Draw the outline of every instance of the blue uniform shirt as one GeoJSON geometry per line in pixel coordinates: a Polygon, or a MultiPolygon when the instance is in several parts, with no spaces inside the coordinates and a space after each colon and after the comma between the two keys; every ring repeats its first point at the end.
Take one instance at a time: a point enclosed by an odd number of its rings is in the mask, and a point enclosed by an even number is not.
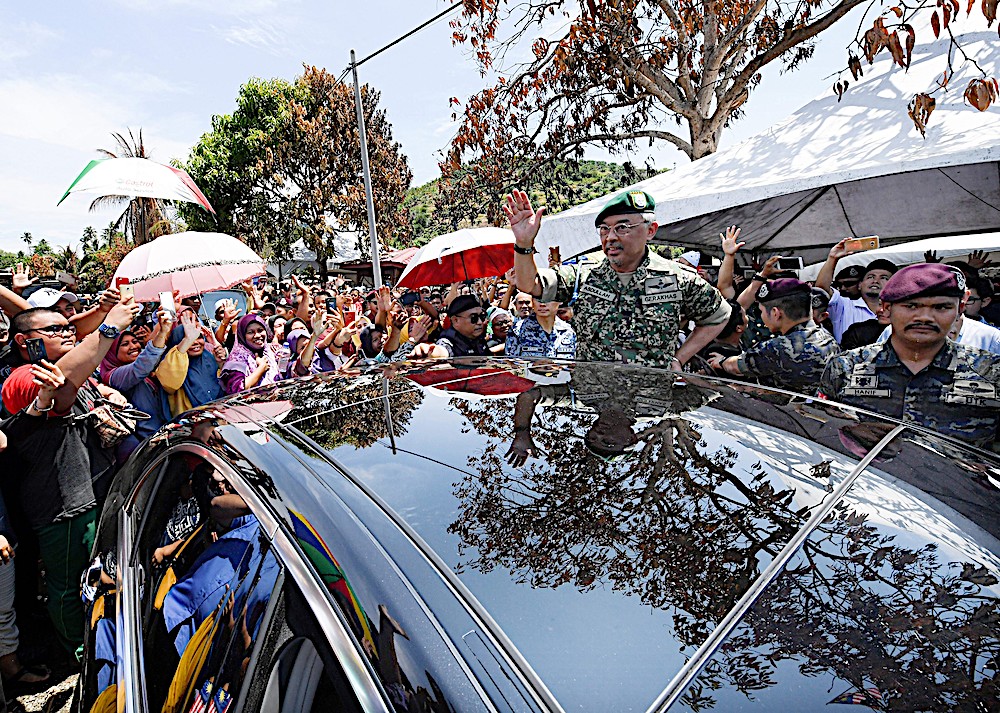
{"type": "Polygon", "coordinates": [[[519,321],[509,329],[504,354],[511,357],[541,357],[571,359],[575,358],[576,350],[576,334],[569,324],[557,317],[551,333],[546,333],[534,315],[519,321]]]}
{"type": "Polygon", "coordinates": [[[915,375],[900,361],[890,342],[875,344],[841,353],[830,361],[822,377],[820,391],[822,395],[843,403],[863,408],[904,421],[918,424],[945,435],[987,449],[994,440],[1000,420],[1000,402],[997,391],[1000,380],[1000,356],[963,346],[947,340],[930,365],[915,375]]]}

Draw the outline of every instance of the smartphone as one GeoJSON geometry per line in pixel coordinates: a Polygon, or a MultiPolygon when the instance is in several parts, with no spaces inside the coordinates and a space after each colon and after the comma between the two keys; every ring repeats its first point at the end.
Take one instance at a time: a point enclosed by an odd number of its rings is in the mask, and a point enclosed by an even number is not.
{"type": "Polygon", "coordinates": [[[119,286],[120,295],[120,299],[123,303],[130,298],[135,298],[134,290],[134,286],[128,283],[124,283],[119,286]]]}
{"type": "Polygon", "coordinates": [[[115,288],[120,291],[123,285],[130,283],[130,279],[126,277],[120,277],[115,279],[115,288]]]}
{"type": "Polygon", "coordinates": [[[160,309],[169,312],[174,315],[176,315],[176,306],[174,301],[173,292],[160,292],[159,295],[160,309]]]}
{"type": "Polygon", "coordinates": [[[337,302],[336,298],[326,298],[325,302],[326,308],[327,313],[335,313],[337,310],[337,302]]]}
{"type": "Polygon", "coordinates": [[[878,249],[880,239],[878,235],[873,235],[864,237],[848,239],[845,244],[845,249],[850,252],[863,251],[878,249]]]}
{"type": "Polygon", "coordinates": [[[404,306],[411,306],[415,304],[420,301],[420,292],[408,292],[403,294],[400,300],[404,306]]]}
{"type": "Polygon", "coordinates": [[[777,268],[780,270],[801,270],[804,266],[802,257],[782,257],[778,259],[777,268]]]}
{"type": "Polygon", "coordinates": [[[549,246],[549,256],[548,258],[550,263],[561,263],[560,247],[558,245],[554,246],[549,246]]]}
{"type": "Polygon", "coordinates": [[[344,322],[345,326],[351,325],[357,317],[357,312],[351,309],[344,310],[344,322]]]}
{"type": "Polygon", "coordinates": [[[43,340],[40,338],[34,338],[25,340],[25,345],[28,355],[28,359],[30,363],[38,363],[49,358],[48,357],[43,340]]]}
{"type": "Polygon", "coordinates": [[[741,274],[744,279],[751,280],[756,273],[756,270],[752,267],[748,268],[743,268],[741,274]]]}

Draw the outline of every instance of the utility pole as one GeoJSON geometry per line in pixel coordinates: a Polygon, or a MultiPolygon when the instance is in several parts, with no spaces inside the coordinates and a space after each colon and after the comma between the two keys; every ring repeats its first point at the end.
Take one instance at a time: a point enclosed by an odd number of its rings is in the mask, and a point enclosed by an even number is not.
{"type": "Polygon", "coordinates": [[[371,254],[374,288],[377,289],[383,285],[381,271],[379,246],[375,218],[375,213],[370,172],[365,123],[363,111],[361,91],[358,76],[355,52],[352,48],[350,53],[353,76],[363,175],[365,189],[368,221],[371,244],[371,254]]]}

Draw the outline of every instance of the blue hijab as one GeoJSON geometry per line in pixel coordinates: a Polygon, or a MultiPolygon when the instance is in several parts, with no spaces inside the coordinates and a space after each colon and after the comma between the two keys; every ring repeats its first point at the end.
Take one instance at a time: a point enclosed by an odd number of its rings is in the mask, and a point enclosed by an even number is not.
{"type": "MultiPolygon", "coordinates": [[[[218,377],[218,366],[214,356],[207,348],[200,356],[196,357],[189,355],[189,363],[187,375],[182,387],[193,407],[197,407],[214,400],[223,395],[223,390],[218,377]]],[[[167,345],[168,349],[176,346],[184,339],[184,326],[177,325],[171,332],[167,345]]],[[[166,409],[166,413],[170,413],[166,391],[161,389],[162,398],[166,409]]]]}

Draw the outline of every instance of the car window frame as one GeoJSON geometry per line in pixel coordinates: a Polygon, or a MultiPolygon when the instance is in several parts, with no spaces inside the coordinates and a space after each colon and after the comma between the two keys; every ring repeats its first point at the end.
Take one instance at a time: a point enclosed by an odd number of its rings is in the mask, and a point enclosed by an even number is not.
{"type": "Polygon", "coordinates": [[[125,692],[125,709],[142,713],[148,710],[143,675],[145,661],[138,634],[141,630],[141,613],[138,609],[139,584],[133,574],[131,554],[147,512],[134,513],[135,504],[146,487],[153,487],[153,496],[162,479],[168,459],[179,454],[190,454],[198,457],[221,472],[243,498],[260,525],[262,533],[269,539],[284,570],[307,600],[317,604],[312,611],[327,644],[340,664],[347,680],[363,709],[375,713],[392,713],[390,698],[359,650],[347,625],[327,602],[326,594],[308,566],[302,561],[293,542],[263,500],[253,490],[235,467],[210,448],[200,443],[182,442],[168,446],[143,470],[118,513],[118,591],[117,624],[121,633],[118,645],[121,656],[118,679],[125,692]],[[149,475],[160,469],[152,480],[149,475]]]}

